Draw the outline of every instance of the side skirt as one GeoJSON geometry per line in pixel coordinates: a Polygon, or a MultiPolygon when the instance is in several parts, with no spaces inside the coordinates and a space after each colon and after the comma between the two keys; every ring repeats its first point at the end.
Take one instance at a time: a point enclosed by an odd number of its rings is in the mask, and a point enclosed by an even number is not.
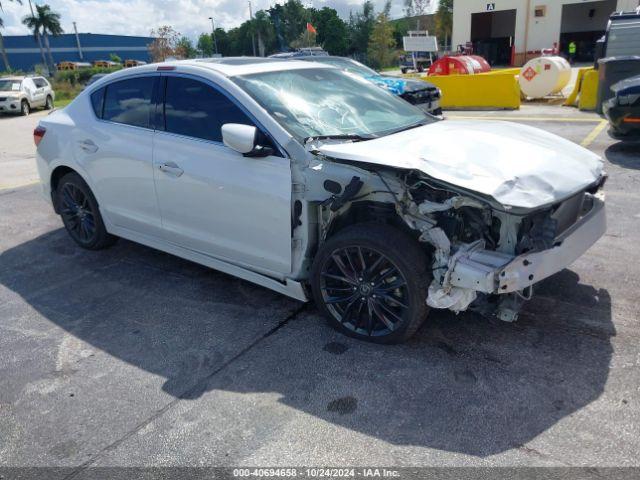
{"type": "Polygon", "coordinates": [[[169,243],[157,238],[145,235],[112,225],[108,225],[107,229],[109,233],[146,246],[159,250],[222,272],[270,289],[279,293],[306,303],[309,299],[301,283],[287,278],[283,283],[261,274],[252,271],[179,246],[169,243]]]}

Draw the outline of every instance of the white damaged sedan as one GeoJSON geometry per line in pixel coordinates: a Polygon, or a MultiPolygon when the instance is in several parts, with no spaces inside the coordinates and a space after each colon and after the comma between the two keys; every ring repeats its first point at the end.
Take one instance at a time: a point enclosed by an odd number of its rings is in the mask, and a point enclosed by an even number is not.
{"type": "Polygon", "coordinates": [[[123,70],[94,83],[66,108],[44,118],[34,132],[42,189],[76,244],[89,249],[106,248],[120,236],[188,259],[305,301],[312,297],[333,326],[354,337],[382,343],[403,342],[416,331],[432,307],[458,312],[471,309],[514,322],[522,302],[532,297],[535,284],[570,265],[605,233],[606,223],[602,187],[606,178],[601,159],[586,149],[541,130],[504,122],[440,121],[365,80],[328,66],[313,63],[249,58],[175,61],[123,70]]]}

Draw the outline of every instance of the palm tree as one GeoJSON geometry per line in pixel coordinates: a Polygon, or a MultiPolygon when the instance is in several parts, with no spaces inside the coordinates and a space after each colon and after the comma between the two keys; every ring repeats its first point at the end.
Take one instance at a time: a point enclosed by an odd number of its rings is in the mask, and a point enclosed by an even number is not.
{"type": "MultiPolygon", "coordinates": [[[[9,71],[11,70],[10,66],[4,45],[3,36],[2,38],[1,30],[0,33],[0,51],[4,62],[5,68],[8,72],[9,71]]],[[[0,29],[4,28],[4,25],[3,20],[0,16],[0,29]]],[[[2,3],[0,0],[0,11],[2,11],[2,3]]],[[[16,2],[21,4],[21,0],[15,0],[18,1],[16,2]]],[[[12,1],[14,0],[9,0],[12,1]]]]}
{"type": "MultiPolygon", "coordinates": [[[[55,67],[51,51],[49,40],[49,35],[57,36],[63,33],[60,23],[60,14],[52,11],[48,5],[35,5],[36,10],[35,14],[26,16],[23,20],[23,24],[34,31],[34,36],[38,39],[41,32],[48,54],[49,60],[48,67],[50,71],[54,71],[55,67]]],[[[43,52],[43,60],[47,63],[43,52]]]]}

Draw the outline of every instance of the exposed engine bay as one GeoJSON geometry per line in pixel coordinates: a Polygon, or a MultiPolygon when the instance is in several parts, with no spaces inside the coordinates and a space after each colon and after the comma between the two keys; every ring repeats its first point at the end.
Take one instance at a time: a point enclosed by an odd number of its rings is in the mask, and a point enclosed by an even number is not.
{"type": "Polygon", "coordinates": [[[470,310],[511,322],[517,319],[521,304],[533,296],[533,284],[563,269],[577,258],[604,233],[606,227],[600,189],[606,179],[604,175],[591,186],[553,204],[533,209],[514,208],[502,205],[489,197],[438,181],[419,171],[385,168],[375,165],[363,165],[318,155],[305,171],[306,198],[316,219],[313,223],[317,228],[316,245],[320,244],[345,224],[364,221],[391,223],[413,235],[430,254],[432,279],[425,302],[431,307],[459,312],[470,310]],[[321,191],[311,185],[322,185],[321,191]]]}

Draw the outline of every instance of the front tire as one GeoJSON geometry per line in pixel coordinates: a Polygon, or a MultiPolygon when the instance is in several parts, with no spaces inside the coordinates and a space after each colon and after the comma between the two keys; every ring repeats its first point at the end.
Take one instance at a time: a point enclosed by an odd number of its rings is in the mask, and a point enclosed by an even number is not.
{"type": "Polygon", "coordinates": [[[23,116],[28,116],[30,113],[30,106],[28,102],[28,101],[23,99],[21,103],[21,107],[20,114],[23,116]]]}
{"type": "Polygon", "coordinates": [[[47,96],[45,105],[44,109],[46,110],[50,110],[53,109],[54,106],[53,99],[51,96],[47,96]]]}
{"type": "Polygon", "coordinates": [[[405,233],[388,225],[368,223],[348,227],[327,241],[319,250],[314,260],[311,277],[311,284],[315,302],[333,327],[349,336],[370,342],[390,344],[404,342],[416,332],[425,319],[429,310],[426,301],[431,276],[428,257],[416,240],[405,233]]]}
{"type": "Polygon", "coordinates": [[[56,190],[57,206],[66,229],[71,237],[80,247],[91,250],[97,250],[106,248],[112,245],[118,239],[107,232],[95,198],[86,182],[76,173],[72,172],[65,175],[60,181],[56,190]]]}

